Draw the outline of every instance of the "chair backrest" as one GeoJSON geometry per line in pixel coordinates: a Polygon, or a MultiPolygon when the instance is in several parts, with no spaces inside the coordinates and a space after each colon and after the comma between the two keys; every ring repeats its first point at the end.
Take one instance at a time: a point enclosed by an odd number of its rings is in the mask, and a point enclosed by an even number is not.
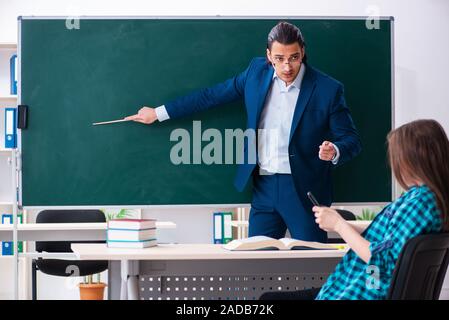
{"type": "MultiPolygon", "coordinates": [[[[80,223],[107,222],[104,213],[100,210],[44,210],[39,212],[36,218],[36,223],[80,223]]],[[[49,252],[72,252],[71,247],[71,243],[104,243],[104,241],[41,241],[36,243],[36,251],[40,252],[44,251],[49,252]]]]}
{"type": "Polygon", "coordinates": [[[342,216],[344,220],[351,221],[352,221],[356,220],[356,216],[350,211],[342,209],[336,209],[337,212],[342,216]]]}
{"type": "Polygon", "coordinates": [[[438,300],[446,273],[449,260],[449,233],[432,234],[421,235],[411,239],[404,245],[396,264],[389,290],[388,299],[395,300],[438,300]]]}

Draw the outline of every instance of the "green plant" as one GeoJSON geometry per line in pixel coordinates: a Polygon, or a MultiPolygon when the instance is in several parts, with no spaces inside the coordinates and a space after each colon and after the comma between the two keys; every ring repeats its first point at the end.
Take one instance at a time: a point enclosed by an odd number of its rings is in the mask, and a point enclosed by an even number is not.
{"type": "Polygon", "coordinates": [[[95,282],[93,281],[94,275],[90,275],[84,276],[83,282],[82,283],[86,284],[101,283],[101,275],[102,274],[99,273],[95,274],[96,278],[95,282]]]}
{"type": "Polygon", "coordinates": [[[362,209],[362,214],[356,217],[357,220],[368,220],[370,221],[375,219],[376,213],[373,211],[369,209],[365,208],[366,209],[362,209]]]}
{"type": "Polygon", "coordinates": [[[129,209],[122,209],[117,213],[109,213],[104,210],[102,210],[105,215],[107,221],[115,219],[124,219],[132,216],[133,215],[129,213],[129,209]]]}

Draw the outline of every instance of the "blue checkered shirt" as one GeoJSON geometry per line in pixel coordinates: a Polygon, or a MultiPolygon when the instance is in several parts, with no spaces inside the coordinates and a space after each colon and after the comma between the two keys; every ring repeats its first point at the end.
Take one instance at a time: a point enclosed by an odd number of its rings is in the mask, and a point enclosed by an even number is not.
{"type": "Polygon", "coordinates": [[[436,205],[436,198],[427,186],[414,186],[394,202],[385,207],[376,217],[370,225],[361,235],[370,242],[371,258],[367,264],[352,250],[348,251],[333,273],[329,277],[316,298],[318,300],[333,300],[342,299],[361,300],[386,299],[390,285],[395,264],[404,245],[408,240],[421,234],[434,233],[439,232],[442,227],[440,213],[436,205]]]}

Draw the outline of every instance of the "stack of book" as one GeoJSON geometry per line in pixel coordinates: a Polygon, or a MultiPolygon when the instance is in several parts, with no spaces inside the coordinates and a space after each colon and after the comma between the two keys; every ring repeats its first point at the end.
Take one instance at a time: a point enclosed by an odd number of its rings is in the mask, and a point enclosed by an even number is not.
{"type": "Polygon", "coordinates": [[[155,246],[157,245],[156,232],[156,219],[116,219],[108,221],[107,236],[107,246],[111,248],[145,248],[155,246]]]}

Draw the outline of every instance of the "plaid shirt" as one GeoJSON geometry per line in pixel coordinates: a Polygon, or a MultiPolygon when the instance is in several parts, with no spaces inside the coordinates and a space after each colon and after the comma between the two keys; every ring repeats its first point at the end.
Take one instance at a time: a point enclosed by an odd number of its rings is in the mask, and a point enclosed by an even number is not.
{"type": "Polygon", "coordinates": [[[434,195],[427,186],[413,186],[397,200],[384,208],[376,217],[370,225],[361,235],[370,242],[369,248],[372,256],[367,264],[351,249],[336,267],[335,272],[331,274],[316,298],[318,300],[352,299],[356,300],[369,299],[386,299],[396,262],[404,245],[408,240],[421,234],[434,233],[441,231],[442,223],[434,195]]]}

